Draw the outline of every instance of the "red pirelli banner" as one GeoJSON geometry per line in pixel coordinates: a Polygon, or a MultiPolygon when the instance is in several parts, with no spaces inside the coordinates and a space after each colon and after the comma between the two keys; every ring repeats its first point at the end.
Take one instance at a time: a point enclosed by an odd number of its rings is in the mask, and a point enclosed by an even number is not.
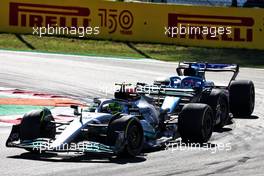
{"type": "Polygon", "coordinates": [[[195,46],[237,48],[264,49],[264,9],[244,8],[211,7],[187,6],[159,4],[131,3],[85,0],[78,0],[74,1],[68,0],[47,0],[43,1],[29,0],[2,0],[0,3],[0,13],[1,17],[0,24],[0,32],[16,33],[37,35],[40,37],[44,35],[65,35],[69,36],[102,39],[108,39],[122,41],[161,43],[195,46]]]}

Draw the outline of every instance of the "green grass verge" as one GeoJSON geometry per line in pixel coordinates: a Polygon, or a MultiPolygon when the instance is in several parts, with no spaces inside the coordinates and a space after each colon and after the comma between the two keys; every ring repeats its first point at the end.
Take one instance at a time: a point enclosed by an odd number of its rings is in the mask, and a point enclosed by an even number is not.
{"type": "MultiPolygon", "coordinates": [[[[43,106],[39,106],[23,105],[0,105],[0,116],[17,115],[24,114],[30,111],[35,110],[39,110],[44,108],[43,106]]],[[[53,107],[49,106],[47,108],[51,109],[53,107]]]]}
{"type": "Polygon", "coordinates": [[[147,57],[165,61],[203,61],[225,63],[237,63],[242,66],[253,67],[264,67],[264,51],[258,50],[234,49],[207,48],[197,47],[191,47],[171,45],[136,43],[129,43],[109,41],[93,40],[88,40],[72,38],[54,37],[45,37],[39,38],[38,36],[26,35],[22,35],[18,36],[13,34],[4,34],[0,34],[0,49],[10,49],[30,51],[48,52],[85,55],[112,56],[130,58],[143,58],[147,57]]]}

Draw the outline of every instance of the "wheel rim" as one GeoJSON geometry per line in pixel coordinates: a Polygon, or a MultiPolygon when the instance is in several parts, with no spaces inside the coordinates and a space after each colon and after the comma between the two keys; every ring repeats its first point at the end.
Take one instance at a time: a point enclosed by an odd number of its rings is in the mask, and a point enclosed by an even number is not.
{"type": "Polygon", "coordinates": [[[137,149],[141,144],[141,135],[140,130],[139,130],[137,125],[133,125],[129,131],[129,133],[127,137],[129,146],[132,148],[130,149],[137,149]]]}

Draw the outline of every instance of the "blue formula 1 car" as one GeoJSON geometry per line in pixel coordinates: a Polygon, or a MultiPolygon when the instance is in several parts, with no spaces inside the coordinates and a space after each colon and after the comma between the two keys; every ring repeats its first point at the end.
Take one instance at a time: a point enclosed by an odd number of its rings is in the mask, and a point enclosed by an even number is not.
{"type": "Polygon", "coordinates": [[[193,116],[197,121],[195,106],[202,106],[196,104],[205,104],[212,110],[213,116],[213,124],[214,128],[221,128],[230,122],[231,117],[245,117],[249,116],[253,113],[255,102],[255,91],[253,82],[249,80],[235,80],[239,72],[239,66],[235,64],[212,64],[200,62],[180,62],[176,69],[177,75],[174,75],[154,81],[153,85],[149,85],[142,83],[138,83],[138,92],[142,94],[148,94],[159,100],[157,106],[163,107],[162,97],[166,102],[166,96],[171,96],[175,98],[175,109],[177,111],[172,113],[179,114],[179,131],[181,134],[182,138],[191,139],[198,133],[193,129],[191,133],[186,131],[185,126],[192,122],[193,122],[193,116]],[[227,86],[218,86],[212,81],[208,81],[205,77],[205,72],[216,72],[220,73],[225,72],[230,72],[233,74],[227,86]],[[187,108],[190,108],[192,112],[188,113],[189,118],[181,118],[184,113],[182,111],[187,108]],[[189,135],[185,136],[186,132],[189,135]]]}
{"type": "Polygon", "coordinates": [[[230,119],[229,111],[235,116],[248,116],[253,112],[254,106],[254,86],[252,81],[235,81],[239,69],[238,65],[228,64],[186,63],[180,63],[177,69],[178,75],[170,77],[167,79],[155,81],[153,85],[139,83],[136,87],[128,88],[129,84],[120,84],[120,89],[116,91],[113,99],[97,99],[85,109],[76,106],[72,106],[76,119],[66,122],[55,122],[51,113],[47,108],[40,111],[35,111],[25,114],[20,124],[13,126],[11,133],[6,143],[6,147],[14,147],[23,148],[29,151],[36,152],[63,152],[104,153],[116,155],[135,156],[139,154],[143,148],[148,148],[164,146],[168,142],[180,136],[184,142],[190,143],[206,143],[210,138],[214,128],[220,128],[227,124],[230,119]],[[213,82],[207,81],[204,77],[205,71],[229,71],[234,73],[228,86],[215,86],[213,82]]]}

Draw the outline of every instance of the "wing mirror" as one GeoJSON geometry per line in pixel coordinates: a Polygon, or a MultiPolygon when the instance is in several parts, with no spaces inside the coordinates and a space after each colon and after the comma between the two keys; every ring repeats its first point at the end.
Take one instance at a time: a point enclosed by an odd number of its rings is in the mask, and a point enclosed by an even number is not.
{"type": "Polygon", "coordinates": [[[82,114],[79,112],[79,106],[75,105],[74,105],[69,106],[73,109],[74,109],[74,115],[78,116],[82,114]]]}

